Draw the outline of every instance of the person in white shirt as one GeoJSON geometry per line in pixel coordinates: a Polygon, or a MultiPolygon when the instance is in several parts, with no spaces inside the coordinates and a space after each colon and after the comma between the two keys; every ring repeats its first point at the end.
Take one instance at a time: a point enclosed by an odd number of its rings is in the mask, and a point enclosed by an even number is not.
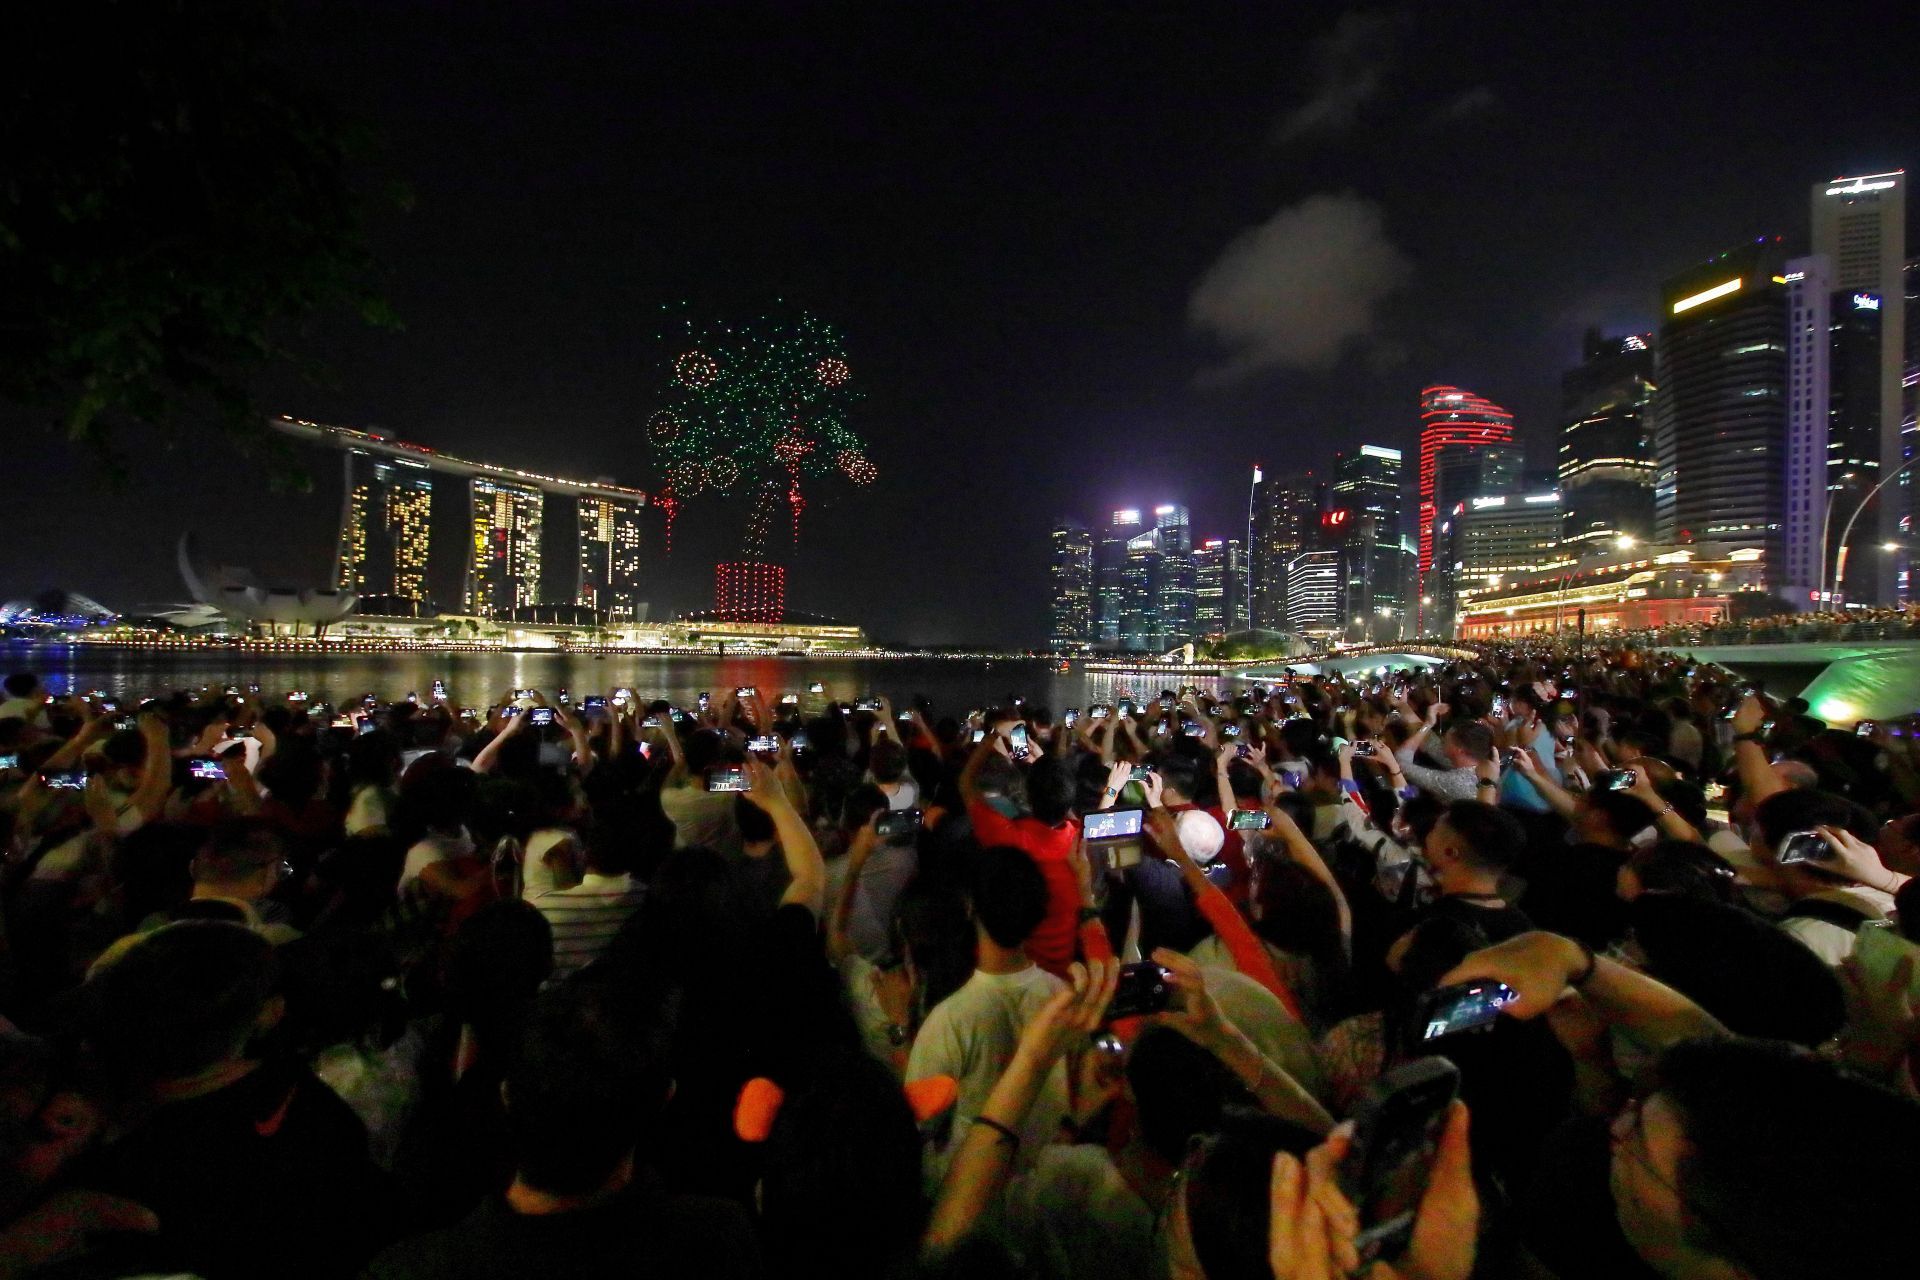
{"type": "MultiPolygon", "coordinates": [[[[1047,914],[1048,884],[1031,858],[1018,849],[997,846],[984,849],[975,859],[972,900],[977,946],[976,970],[970,980],[932,1009],[915,1039],[905,1074],[908,1082],[938,1075],[954,1076],[959,1086],[951,1133],[962,1136],[977,1116],[1017,1047],[1023,1028],[1065,984],[1033,963],[1023,945],[1047,914]]],[[[1066,1066],[1055,1062],[1022,1129],[1020,1149],[1029,1156],[1055,1140],[1070,1108],[1066,1066]]],[[[928,1175],[937,1182],[948,1151],[932,1156],[928,1175]]]]}
{"type": "Polygon", "coordinates": [[[577,885],[555,889],[529,898],[553,928],[554,964],[549,984],[555,984],[599,958],[644,900],[645,888],[632,877],[623,846],[612,838],[587,841],[585,874],[577,885]]]}
{"type": "Polygon", "coordinates": [[[1779,925],[1831,966],[1839,966],[1852,955],[1860,924],[1892,918],[1895,894],[1908,878],[1886,869],[1860,832],[1871,831],[1871,818],[1853,802],[1834,794],[1808,789],[1791,789],[1768,796],[1756,809],[1749,850],[1756,865],[1744,871],[1748,879],[1784,894],[1788,904],[1779,925]]]}
{"type": "Polygon", "coordinates": [[[4,700],[0,702],[0,719],[14,718],[22,720],[33,728],[46,728],[48,723],[45,707],[47,698],[37,677],[31,673],[22,672],[9,675],[0,685],[4,692],[4,700]]]}

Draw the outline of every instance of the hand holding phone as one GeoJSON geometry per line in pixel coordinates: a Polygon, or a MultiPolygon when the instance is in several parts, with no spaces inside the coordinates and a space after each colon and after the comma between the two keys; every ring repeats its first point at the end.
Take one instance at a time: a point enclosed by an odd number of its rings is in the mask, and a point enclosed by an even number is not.
{"type": "MultiPolygon", "coordinates": [[[[1464,1225],[1477,1221],[1478,1203],[1472,1185],[1463,1110],[1455,1107],[1460,1080],[1458,1069],[1441,1057],[1426,1057],[1403,1064],[1379,1079],[1352,1115],[1353,1131],[1334,1174],[1339,1188],[1356,1209],[1359,1229],[1352,1243],[1363,1266],[1376,1261],[1392,1262],[1409,1251],[1417,1219],[1434,1208],[1435,1192],[1454,1201],[1445,1214],[1464,1225]]],[[[1447,1237],[1450,1250],[1464,1255],[1465,1267],[1447,1267],[1437,1273],[1463,1275],[1472,1262],[1473,1230],[1423,1234],[1423,1252],[1447,1237]]]]}

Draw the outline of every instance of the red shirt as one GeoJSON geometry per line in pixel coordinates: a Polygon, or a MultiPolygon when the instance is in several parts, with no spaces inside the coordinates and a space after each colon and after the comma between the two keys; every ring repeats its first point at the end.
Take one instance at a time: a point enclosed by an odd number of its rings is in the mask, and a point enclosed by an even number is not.
{"type": "Polygon", "coordinates": [[[1031,816],[1009,820],[981,801],[967,807],[977,839],[983,847],[1001,845],[1019,848],[1033,859],[1048,885],[1047,914],[1024,945],[1028,955],[1038,966],[1064,979],[1076,955],[1081,892],[1069,857],[1079,836],[1079,825],[1070,819],[1057,826],[1049,826],[1031,816]]]}

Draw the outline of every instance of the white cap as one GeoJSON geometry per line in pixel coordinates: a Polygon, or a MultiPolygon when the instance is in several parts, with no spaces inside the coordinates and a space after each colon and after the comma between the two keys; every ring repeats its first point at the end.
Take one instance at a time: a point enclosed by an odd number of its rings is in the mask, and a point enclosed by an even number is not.
{"type": "Polygon", "coordinates": [[[1203,810],[1186,810],[1177,815],[1176,828],[1183,849],[1194,862],[1203,866],[1217,858],[1224,846],[1226,834],[1218,820],[1203,810]]]}

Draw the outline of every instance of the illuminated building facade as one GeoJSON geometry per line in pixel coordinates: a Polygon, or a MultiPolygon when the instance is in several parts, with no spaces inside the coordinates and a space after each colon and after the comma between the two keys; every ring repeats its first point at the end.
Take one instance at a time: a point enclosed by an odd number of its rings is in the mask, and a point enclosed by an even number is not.
{"type": "MultiPolygon", "coordinates": [[[[1869,342],[1864,332],[1850,335],[1847,370],[1834,370],[1834,397],[1849,396],[1846,423],[1837,422],[1833,439],[1864,474],[1864,458],[1874,461],[1869,485],[1892,473],[1902,464],[1903,377],[1907,360],[1905,289],[1906,225],[1904,170],[1839,178],[1811,186],[1812,251],[1831,263],[1833,290],[1847,296],[1833,304],[1834,322],[1864,329],[1868,310],[1877,332],[1869,342]],[[1856,296],[1873,305],[1854,305],[1856,296]],[[1870,442],[1864,434],[1871,429],[1877,436],[1870,442]]],[[[1907,510],[1905,501],[1886,501],[1861,517],[1854,544],[1869,587],[1863,595],[1852,588],[1853,566],[1848,565],[1848,600],[1892,602],[1908,555],[1898,552],[1907,510]],[[1883,540],[1896,544],[1896,555],[1866,549],[1883,540]]],[[[1836,524],[1852,512],[1846,508],[1834,510],[1836,524]]]]}
{"type": "Polygon", "coordinates": [[[1136,509],[1125,509],[1112,512],[1105,534],[1098,542],[1096,564],[1096,646],[1115,650],[1121,647],[1121,619],[1125,609],[1128,544],[1141,530],[1141,513],[1136,509]]]}
{"type": "Polygon", "coordinates": [[[1816,254],[1785,263],[1788,322],[1787,441],[1780,592],[1796,608],[1818,607],[1825,571],[1823,543],[1828,530],[1828,434],[1831,397],[1831,269],[1826,257],[1816,254]]]}
{"type": "Polygon", "coordinates": [[[423,465],[374,457],[363,451],[349,450],[344,453],[345,476],[344,495],[334,577],[336,588],[366,596],[399,597],[418,602],[426,601],[432,488],[430,474],[423,465]]]}
{"type": "Polygon", "coordinates": [[[1257,469],[1252,494],[1249,605],[1249,623],[1252,627],[1280,632],[1289,628],[1288,586],[1287,577],[1289,565],[1308,545],[1323,507],[1325,484],[1316,482],[1311,473],[1263,475],[1257,469]]]}
{"type": "Polygon", "coordinates": [[[464,599],[467,614],[491,617],[539,603],[544,495],[541,489],[477,475],[470,480],[470,556],[464,599]]]}
{"type": "Polygon", "coordinates": [[[1409,622],[1402,522],[1403,463],[1401,450],[1365,444],[1357,450],[1337,453],[1329,500],[1332,511],[1346,513],[1335,543],[1342,553],[1342,614],[1349,639],[1379,642],[1400,639],[1409,622]]]}
{"type": "Polygon", "coordinates": [[[1741,606],[1746,600],[1764,601],[1760,552],[1702,544],[1691,546],[1644,545],[1603,558],[1513,581],[1479,597],[1461,611],[1457,630],[1460,638],[1480,640],[1545,633],[1574,632],[1584,622],[1587,633],[1690,625],[1708,625],[1744,615],[1741,606]]]}
{"type": "MultiPolygon", "coordinates": [[[[1472,611],[1476,600],[1512,582],[1552,571],[1565,571],[1575,563],[1573,556],[1560,545],[1563,522],[1559,493],[1549,490],[1475,496],[1457,504],[1449,516],[1444,551],[1451,591],[1447,604],[1452,617],[1436,619],[1436,626],[1445,632],[1452,620],[1472,611]]],[[[1606,553],[1618,552],[1618,540],[1606,546],[1606,553]]]]}
{"type": "MultiPolygon", "coordinates": [[[[1508,410],[1470,391],[1456,386],[1438,385],[1425,388],[1420,395],[1421,426],[1416,545],[1422,596],[1429,594],[1427,579],[1433,567],[1435,533],[1441,511],[1470,496],[1506,487],[1518,479],[1519,457],[1513,446],[1513,416],[1508,410]]],[[[1417,621],[1422,609],[1416,605],[1417,621]]]]}
{"type": "Polygon", "coordinates": [[[642,559],[642,530],[643,508],[637,503],[599,495],[581,495],[577,500],[578,566],[575,603],[594,610],[609,622],[636,622],[640,615],[639,583],[642,559]]]}
{"type": "Polygon", "coordinates": [[[1310,547],[1300,552],[1288,565],[1287,579],[1288,599],[1287,630],[1300,635],[1329,636],[1339,629],[1341,601],[1341,559],[1339,550],[1329,547],[1310,547]]]}
{"type": "Polygon", "coordinates": [[[1786,412],[1788,323],[1786,262],[1777,237],[1741,245],[1668,280],[1661,291],[1662,326],[1657,340],[1654,450],[1656,458],[1655,537],[1661,543],[1709,542],[1762,553],[1766,568],[1777,573],[1783,560],[1787,456],[1786,412]]]}
{"type": "Polygon", "coordinates": [[[1246,558],[1240,540],[1209,539],[1195,550],[1196,586],[1196,602],[1194,629],[1197,634],[1222,634],[1244,629],[1247,625],[1245,588],[1246,580],[1246,558]]]}
{"type": "Polygon", "coordinates": [[[1652,536],[1655,465],[1650,438],[1654,367],[1653,334],[1604,337],[1595,329],[1586,334],[1582,364],[1562,376],[1562,431],[1556,470],[1563,518],[1562,541],[1575,555],[1601,551],[1624,535],[1643,540],[1652,536]]]}
{"type": "Polygon", "coordinates": [[[1095,543],[1091,532],[1077,522],[1061,521],[1052,529],[1050,569],[1051,599],[1049,636],[1051,645],[1056,651],[1088,647],[1094,639],[1094,563],[1095,543]]]}
{"type": "Polygon", "coordinates": [[[1162,504],[1154,509],[1156,539],[1160,556],[1157,575],[1152,585],[1155,616],[1155,637],[1152,647],[1161,651],[1182,643],[1194,635],[1197,604],[1197,582],[1188,508],[1178,504],[1162,504]]]}

